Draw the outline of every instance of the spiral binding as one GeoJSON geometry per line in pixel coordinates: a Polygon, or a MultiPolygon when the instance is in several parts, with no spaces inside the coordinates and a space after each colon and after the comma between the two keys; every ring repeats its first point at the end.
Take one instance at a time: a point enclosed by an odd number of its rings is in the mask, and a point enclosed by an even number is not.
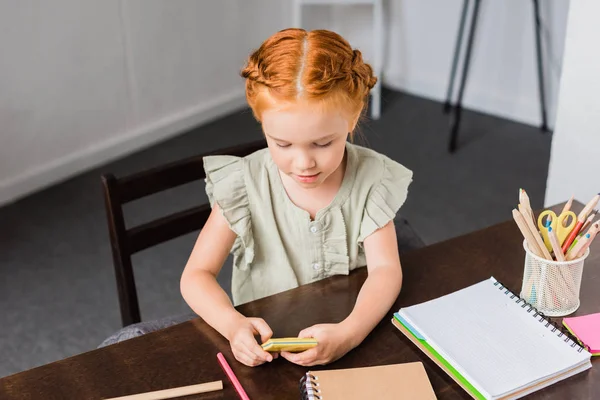
{"type": "Polygon", "coordinates": [[[319,383],[315,381],[319,378],[309,373],[311,372],[307,372],[300,380],[299,386],[302,400],[321,400],[322,398],[320,389],[318,389],[319,383]]]}
{"type": "Polygon", "coordinates": [[[504,291],[506,295],[510,294],[511,299],[517,299],[515,304],[519,304],[522,302],[521,308],[526,309],[526,312],[530,314],[533,312],[533,317],[541,323],[545,323],[545,327],[548,328],[552,325],[551,332],[559,331],[558,336],[560,338],[565,337],[564,341],[569,344],[573,348],[577,348],[578,353],[584,350],[590,351],[590,347],[571,334],[571,332],[562,325],[558,325],[532,305],[522,298],[511,291],[501,283],[496,280],[493,284],[500,290],[504,291]]]}

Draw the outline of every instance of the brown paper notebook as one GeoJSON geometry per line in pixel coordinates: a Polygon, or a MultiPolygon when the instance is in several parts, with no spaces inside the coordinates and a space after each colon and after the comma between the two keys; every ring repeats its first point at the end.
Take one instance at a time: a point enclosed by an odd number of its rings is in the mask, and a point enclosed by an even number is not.
{"type": "Polygon", "coordinates": [[[310,371],[301,379],[300,388],[303,400],[350,400],[359,399],[396,400],[400,398],[415,400],[431,400],[436,399],[434,392],[422,363],[417,361],[412,363],[397,364],[369,367],[333,370],[310,371]]]}

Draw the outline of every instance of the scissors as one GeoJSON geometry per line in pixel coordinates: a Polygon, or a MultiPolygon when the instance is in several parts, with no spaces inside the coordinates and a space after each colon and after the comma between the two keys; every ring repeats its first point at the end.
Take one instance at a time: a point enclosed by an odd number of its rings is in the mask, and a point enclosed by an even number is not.
{"type": "Polygon", "coordinates": [[[556,232],[559,243],[561,246],[576,225],[577,221],[577,217],[575,213],[571,211],[563,212],[558,216],[552,210],[545,210],[538,216],[538,227],[543,237],[544,243],[549,251],[552,251],[552,246],[548,236],[548,231],[547,227],[550,226],[556,232]],[[565,222],[570,218],[570,222],[566,226],[565,222]]]}

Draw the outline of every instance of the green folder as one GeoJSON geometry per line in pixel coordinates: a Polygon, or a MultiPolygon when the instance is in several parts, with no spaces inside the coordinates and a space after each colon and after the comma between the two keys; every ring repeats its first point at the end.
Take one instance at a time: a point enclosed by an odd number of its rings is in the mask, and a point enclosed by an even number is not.
{"type": "Polygon", "coordinates": [[[446,367],[455,380],[461,383],[470,393],[474,398],[478,399],[485,400],[484,396],[467,380],[446,360],[432,347],[427,342],[423,336],[397,313],[394,313],[394,319],[400,324],[426,349],[429,356],[438,360],[443,365],[446,367]]]}

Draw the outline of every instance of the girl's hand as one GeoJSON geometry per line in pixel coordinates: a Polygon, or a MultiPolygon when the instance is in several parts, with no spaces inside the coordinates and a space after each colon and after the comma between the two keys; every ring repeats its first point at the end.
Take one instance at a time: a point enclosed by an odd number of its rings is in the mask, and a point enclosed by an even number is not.
{"type": "Polygon", "coordinates": [[[319,324],[302,330],[298,336],[304,338],[316,338],[319,344],[313,348],[300,353],[281,352],[281,356],[293,363],[303,366],[323,365],[334,361],[340,358],[354,347],[348,330],[339,324],[319,324]]]}
{"type": "Polygon", "coordinates": [[[260,318],[248,318],[244,317],[236,321],[231,329],[229,337],[230,345],[235,358],[242,363],[251,367],[260,365],[265,362],[269,362],[273,360],[273,355],[263,350],[256,340],[254,335],[260,335],[263,343],[272,336],[272,331],[266,322],[260,318]]]}

